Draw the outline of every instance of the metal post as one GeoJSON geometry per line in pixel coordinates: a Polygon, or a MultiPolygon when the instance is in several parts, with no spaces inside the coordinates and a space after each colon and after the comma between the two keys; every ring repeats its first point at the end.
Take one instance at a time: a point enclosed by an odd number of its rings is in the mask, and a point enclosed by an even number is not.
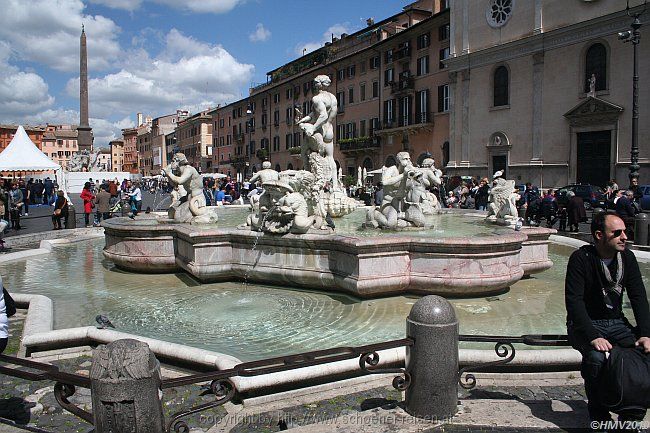
{"type": "Polygon", "coordinates": [[[634,244],[638,245],[647,246],[650,244],[650,219],[646,213],[640,213],[636,215],[634,223],[634,244]]]}
{"type": "Polygon", "coordinates": [[[69,200],[68,204],[68,208],[67,217],[65,217],[65,228],[68,229],[75,229],[76,227],[76,213],[74,205],[69,200]]]}
{"type": "Polygon", "coordinates": [[[458,322],[453,308],[449,302],[442,297],[431,295],[422,298],[414,304],[407,319],[407,337],[414,339],[414,345],[406,348],[406,371],[411,377],[411,384],[405,392],[405,410],[413,416],[430,419],[449,419],[457,412],[458,354],[458,322]]]}

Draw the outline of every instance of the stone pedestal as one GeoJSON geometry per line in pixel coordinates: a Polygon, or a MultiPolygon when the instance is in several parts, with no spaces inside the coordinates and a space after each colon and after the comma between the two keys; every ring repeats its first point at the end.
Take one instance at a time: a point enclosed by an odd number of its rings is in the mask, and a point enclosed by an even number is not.
{"type": "Polygon", "coordinates": [[[453,306],[443,298],[435,295],[428,295],[415,302],[407,319],[407,337],[414,338],[414,345],[406,348],[406,370],[411,376],[411,384],[405,393],[405,409],[410,415],[431,420],[449,419],[457,412],[458,346],[458,323],[453,306]]]}
{"type": "Polygon", "coordinates": [[[107,345],[103,345],[94,350],[90,375],[93,414],[96,433],[164,433],[164,421],[159,393],[161,382],[160,365],[146,343],[130,339],[115,341],[107,345]]]}

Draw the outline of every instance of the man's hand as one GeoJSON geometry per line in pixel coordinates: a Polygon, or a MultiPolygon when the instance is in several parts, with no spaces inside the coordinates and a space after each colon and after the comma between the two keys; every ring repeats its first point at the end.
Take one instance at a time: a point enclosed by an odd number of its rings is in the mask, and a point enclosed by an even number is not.
{"type": "Polygon", "coordinates": [[[650,353],[650,338],[648,337],[641,337],[636,341],[635,346],[641,346],[644,348],[644,352],[646,353],[650,353]]]}
{"type": "Polygon", "coordinates": [[[590,344],[597,350],[603,352],[607,352],[611,350],[612,349],[612,345],[611,344],[607,339],[603,338],[597,338],[593,340],[592,340],[590,344]]]}

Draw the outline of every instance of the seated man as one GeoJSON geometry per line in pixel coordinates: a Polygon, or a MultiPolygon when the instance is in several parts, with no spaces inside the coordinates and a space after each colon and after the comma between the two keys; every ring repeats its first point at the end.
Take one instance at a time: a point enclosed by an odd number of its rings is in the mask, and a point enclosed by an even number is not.
{"type": "MultiPolygon", "coordinates": [[[[581,373],[585,381],[589,415],[592,421],[606,421],[611,420],[609,410],[598,401],[598,385],[606,358],[606,352],[610,351],[615,344],[624,347],[643,346],[645,353],[650,353],[650,315],[646,293],[637,261],[634,254],[625,248],[625,225],[622,219],[614,214],[600,213],[594,216],[591,227],[594,244],[583,246],[572,254],[568,262],[565,285],[565,298],[567,313],[567,326],[569,341],[573,347],[583,354],[581,373]],[[634,329],[622,313],[623,293],[626,289],[637,325],[634,329]]],[[[619,413],[619,420],[641,420],[645,415],[646,410],[631,410],[619,413]]]]}

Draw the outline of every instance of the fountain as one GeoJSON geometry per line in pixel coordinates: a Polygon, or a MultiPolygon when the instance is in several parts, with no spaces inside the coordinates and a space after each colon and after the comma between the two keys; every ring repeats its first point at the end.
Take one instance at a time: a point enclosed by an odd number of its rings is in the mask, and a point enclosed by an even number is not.
{"type": "MultiPolygon", "coordinates": [[[[336,115],[336,97],[326,90],[330,83],[328,76],[317,76],[314,82],[313,112],[305,116],[297,111],[296,121],[307,137],[301,149],[305,170],[276,173],[268,163],[251,181],[261,181],[263,192],[251,200],[251,214],[242,218],[240,227],[226,227],[217,221],[219,208],[207,208],[201,190],[201,178],[182,154],[175,155],[169,167],[164,170],[173,184],[187,191],[187,195],[172,204],[167,218],[135,220],[116,218],[104,222],[106,242],[103,255],[121,269],[141,273],[175,272],[182,269],[204,283],[245,279],[249,282],[343,292],[362,298],[404,294],[436,294],[449,297],[473,297],[501,293],[524,276],[548,269],[552,264],[548,257],[548,238],[555,230],[539,229],[487,231],[480,236],[463,233],[456,237],[440,237],[433,233],[432,220],[441,212],[430,189],[440,184],[439,173],[429,160],[424,167],[415,167],[406,151],[398,153],[398,166],[383,168],[384,197],[380,206],[367,209],[363,235],[333,229],[332,218],[339,218],[342,226],[354,214],[357,203],[346,195],[339,181],[332,154],[334,142],[332,120],[336,115]]],[[[489,218],[510,225],[514,182],[496,179],[489,218]]],[[[459,218],[463,215],[451,214],[441,218],[459,218]]]]}

